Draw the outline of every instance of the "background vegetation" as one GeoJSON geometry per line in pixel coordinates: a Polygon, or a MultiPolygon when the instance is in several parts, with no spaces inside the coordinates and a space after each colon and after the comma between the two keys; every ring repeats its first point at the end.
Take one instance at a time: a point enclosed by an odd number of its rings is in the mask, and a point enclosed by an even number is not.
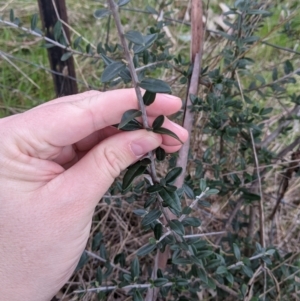
{"type": "MultiPolygon", "coordinates": [[[[300,45],[300,18],[298,1],[233,1],[223,2],[213,0],[203,3],[205,32],[203,47],[202,67],[198,94],[188,96],[193,104],[186,109],[195,113],[187,170],[183,187],[175,192],[181,199],[183,214],[160,229],[159,222],[162,211],[150,187],[149,175],[136,177],[132,184],[125,185],[121,176],[96,208],[89,242],[74,275],[53,300],[150,300],[149,291],[157,289],[159,300],[300,300],[299,219],[300,210],[299,187],[299,121],[300,97],[299,78],[300,45]],[[166,265],[157,270],[155,264],[159,250],[170,249],[170,254],[166,265]],[[162,232],[170,234],[161,240],[162,232]]],[[[0,2],[0,111],[1,117],[21,112],[55,97],[44,37],[35,36],[12,26],[21,20],[23,27],[34,30],[43,26],[33,16],[38,13],[37,2],[32,0],[0,2]]],[[[125,32],[138,31],[144,35],[157,34],[155,41],[144,51],[135,56],[135,67],[144,69],[139,72],[140,79],[148,77],[162,80],[170,86],[173,93],[183,98],[183,110],[173,118],[180,124],[185,113],[184,106],[191,73],[190,57],[191,21],[191,1],[133,0],[128,3],[121,1],[120,16],[125,32]]],[[[106,1],[82,1],[66,0],[72,40],[72,50],[77,76],[79,90],[97,89],[102,91],[131,85],[130,76],[107,70],[112,60],[120,63],[124,56],[113,18],[108,14],[106,1]],[[102,78],[105,68],[109,78],[102,78]]],[[[158,186],[169,188],[180,172],[176,167],[176,155],[168,156],[164,161],[156,161],[157,174],[166,182],[159,182],[158,186]]],[[[139,45],[134,33],[130,46],[139,45]]],[[[173,204],[163,204],[175,213],[173,204]]]]}

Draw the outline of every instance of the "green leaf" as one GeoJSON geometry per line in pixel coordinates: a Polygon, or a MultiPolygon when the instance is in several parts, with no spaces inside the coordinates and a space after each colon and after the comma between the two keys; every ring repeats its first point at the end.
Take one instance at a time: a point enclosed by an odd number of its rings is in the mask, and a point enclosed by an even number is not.
{"type": "Polygon", "coordinates": [[[105,8],[103,9],[98,9],[94,12],[94,16],[96,19],[100,19],[107,16],[111,14],[111,11],[109,9],[105,9],[105,8]]]}
{"type": "Polygon", "coordinates": [[[288,60],[286,60],[284,64],[284,71],[286,75],[294,71],[294,69],[292,63],[288,60]]]}
{"type": "Polygon", "coordinates": [[[216,274],[223,275],[221,274],[226,274],[228,272],[226,267],[224,266],[219,266],[216,271],[216,274]]]}
{"type": "Polygon", "coordinates": [[[238,261],[240,260],[241,256],[240,250],[238,246],[234,243],[233,244],[233,251],[235,256],[238,261]]]}
{"type": "Polygon", "coordinates": [[[152,105],[151,104],[154,102],[156,95],[157,94],[149,91],[146,91],[144,95],[143,96],[143,101],[146,106],[152,105]]]}
{"type": "Polygon", "coordinates": [[[73,54],[72,52],[67,52],[63,54],[61,58],[61,61],[65,61],[69,59],[73,54]]]}
{"type": "Polygon", "coordinates": [[[197,253],[197,258],[199,259],[206,258],[212,255],[213,253],[213,251],[207,250],[203,250],[205,251],[201,251],[197,253]]]}
{"type": "Polygon", "coordinates": [[[205,283],[207,284],[208,282],[208,280],[206,272],[201,268],[199,268],[198,273],[198,275],[200,279],[201,280],[205,283]]]}
{"type": "Polygon", "coordinates": [[[181,257],[175,257],[177,258],[172,258],[172,263],[178,265],[186,265],[191,263],[191,260],[189,258],[181,257]]]}
{"type": "Polygon", "coordinates": [[[107,66],[115,62],[117,62],[113,60],[102,53],[101,52],[101,56],[106,66],[107,66]]]}
{"type": "Polygon", "coordinates": [[[34,14],[33,16],[32,14],[31,23],[31,30],[35,31],[34,30],[36,29],[37,25],[38,18],[38,14],[34,14]]]}
{"type": "Polygon", "coordinates": [[[176,186],[167,184],[165,187],[166,190],[170,192],[174,192],[178,189],[177,188],[176,186]]]}
{"type": "Polygon", "coordinates": [[[136,254],[138,255],[136,256],[144,256],[150,253],[154,250],[156,249],[156,245],[154,244],[148,244],[144,246],[139,249],[136,254]]]}
{"type": "Polygon", "coordinates": [[[122,189],[125,190],[128,188],[135,178],[136,177],[142,174],[143,174],[147,167],[148,166],[143,166],[141,163],[141,161],[139,161],[129,167],[124,176],[122,185],[122,189]]]}
{"type": "Polygon", "coordinates": [[[80,270],[84,265],[88,262],[89,258],[86,252],[84,251],[81,256],[79,261],[75,270],[76,271],[80,270]]]}
{"type": "Polygon", "coordinates": [[[153,129],[153,132],[157,133],[162,134],[168,135],[174,138],[183,144],[183,143],[177,135],[168,129],[161,127],[159,128],[153,129]]]}
{"type": "Polygon", "coordinates": [[[144,78],[139,85],[142,88],[153,93],[171,93],[171,89],[169,85],[163,81],[158,79],[150,78],[144,78]]]}
{"type": "Polygon", "coordinates": [[[181,278],[176,278],[176,284],[179,286],[188,286],[188,284],[189,284],[187,279],[181,278]]]}
{"type": "Polygon", "coordinates": [[[136,209],[132,211],[134,212],[133,213],[137,215],[138,216],[143,216],[147,214],[147,211],[144,209],[136,209]]]}
{"type": "Polygon", "coordinates": [[[148,5],[147,5],[145,10],[150,13],[156,15],[160,14],[152,7],[148,5]]]}
{"type": "Polygon", "coordinates": [[[56,41],[59,40],[60,37],[62,32],[62,25],[61,21],[58,20],[55,24],[53,28],[53,34],[54,38],[56,41]]]}
{"type": "Polygon", "coordinates": [[[124,63],[122,62],[114,62],[110,64],[109,64],[104,70],[101,77],[101,81],[102,83],[106,83],[110,81],[118,75],[120,71],[122,71],[126,67],[124,63]]]}
{"type": "Polygon", "coordinates": [[[96,273],[96,279],[99,285],[103,284],[102,283],[103,276],[101,267],[98,267],[96,273]]]}
{"type": "Polygon", "coordinates": [[[209,190],[205,192],[205,195],[214,195],[219,193],[219,190],[217,189],[209,189],[209,190]]]}
{"type": "Polygon", "coordinates": [[[200,189],[203,193],[206,189],[206,181],[203,177],[201,180],[200,178],[200,189]]]}
{"type": "Polygon", "coordinates": [[[131,271],[131,276],[134,281],[138,278],[140,273],[140,269],[139,262],[137,257],[135,257],[131,264],[130,273],[131,271]]]}
{"type": "Polygon", "coordinates": [[[158,192],[163,188],[160,184],[156,183],[155,184],[149,187],[148,186],[147,192],[151,194],[152,193],[158,192]]]}
{"type": "Polygon", "coordinates": [[[158,278],[154,280],[153,283],[155,287],[160,287],[164,285],[170,281],[166,278],[158,278]]]}
{"type": "Polygon", "coordinates": [[[94,251],[99,247],[103,237],[101,232],[98,232],[93,239],[92,244],[92,250],[94,251]]]}
{"type": "Polygon", "coordinates": [[[130,2],[130,0],[119,0],[118,3],[118,5],[119,7],[124,6],[130,2]]]}
{"type": "Polygon", "coordinates": [[[82,36],[78,36],[80,37],[77,37],[74,41],[73,45],[74,49],[77,49],[79,45],[82,40],[82,36]]]}
{"type": "MultiPolygon", "coordinates": [[[[136,120],[134,119],[130,121],[120,130],[127,131],[132,131],[136,130],[143,129],[143,125],[139,122],[136,120]]],[[[114,126],[118,128],[119,124],[115,125],[114,126]]]]}
{"type": "Polygon", "coordinates": [[[201,225],[201,222],[199,218],[193,217],[187,217],[183,219],[182,222],[183,226],[187,226],[198,227],[201,225]]]}
{"type": "Polygon", "coordinates": [[[236,38],[235,35],[231,35],[227,33],[220,31],[217,32],[217,33],[230,41],[235,41],[236,38]]]}
{"type": "Polygon", "coordinates": [[[164,122],[164,117],[165,119],[164,115],[161,115],[157,117],[154,121],[152,125],[152,128],[155,129],[161,128],[161,127],[164,122]]]}
{"type": "Polygon", "coordinates": [[[129,31],[123,36],[127,37],[125,38],[135,44],[140,45],[144,45],[144,39],[141,33],[137,31],[131,30],[132,31],[129,31]]]}
{"type": "Polygon", "coordinates": [[[216,285],[213,279],[209,277],[208,278],[207,286],[211,289],[214,290],[216,290],[216,285]]]}
{"type": "Polygon", "coordinates": [[[195,199],[195,195],[193,190],[190,186],[185,183],[183,185],[184,194],[185,193],[187,197],[191,199],[195,199]]]}
{"type": "Polygon", "coordinates": [[[158,37],[158,35],[156,34],[151,34],[144,37],[144,42],[146,46],[146,48],[150,47],[155,41],[158,37]]]}
{"type": "Polygon", "coordinates": [[[134,290],[133,297],[133,301],[142,301],[144,300],[142,295],[139,290],[135,289],[137,290],[134,290]]]}
{"type": "Polygon", "coordinates": [[[174,219],[169,222],[169,224],[170,228],[176,233],[181,236],[183,236],[185,232],[183,224],[178,220],[174,219]]]}
{"type": "Polygon", "coordinates": [[[10,22],[14,22],[15,18],[14,14],[14,10],[12,9],[10,9],[10,22]]]}
{"type": "Polygon", "coordinates": [[[252,268],[251,270],[248,266],[242,265],[242,270],[250,279],[253,275],[253,273],[252,268]]]}
{"type": "Polygon", "coordinates": [[[176,179],[182,172],[182,167],[176,167],[174,168],[168,172],[165,178],[166,183],[169,184],[173,183],[176,179]]]}
{"type": "Polygon", "coordinates": [[[165,159],[166,155],[166,153],[164,149],[160,147],[159,147],[155,150],[156,158],[158,161],[163,161],[165,159]]]}
{"type": "Polygon", "coordinates": [[[231,273],[227,273],[225,277],[230,284],[232,285],[234,282],[234,278],[232,274],[231,273]]]}
{"type": "Polygon", "coordinates": [[[154,230],[154,235],[156,240],[159,240],[163,232],[163,227],[161,223],[157,223],[155,226],[153,232],[154,230]]]}
{"type": "Polygon", "coordinates": [[[161,215],[162,212],[158,209],[155,209],[151,211],[146,215],[145,216],[142,220],[141,224],[144,226],[146,226],[157,220],[161,215]]]}
{"type": "Polygon", "coordinates": [[[179,198],[176,192],[172,192],[168,191],[164,188],[162,188],[159,192],[160,197],[161,197],[168,207],[172,208],[179,213],[181,212],[181,203],[179,198]]]}
{"type": "Polygon", "coordinates": [[[124,267],[126,264],[126,257],[124,253],[122,252],[123,253],[119,253],[115,256],[114,260],[114,264],[118,264],[119,263],[121,267],[124,267]]]}
{"type": "Polygon", "coordinates": [[[127,111],[122,115],[121,121],[118,126],[118,129],[121,129],[132,120],[136,118],[141,116],[142,114],[142,112],[138,110],[134,109],[132,109],[127,111]]]}

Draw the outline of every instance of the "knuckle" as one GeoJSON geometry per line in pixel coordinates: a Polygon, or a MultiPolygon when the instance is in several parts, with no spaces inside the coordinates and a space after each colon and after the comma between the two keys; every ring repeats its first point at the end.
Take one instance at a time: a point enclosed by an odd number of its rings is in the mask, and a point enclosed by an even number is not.
{"type": "Polygon", "coordinates": [[[124,167],[124,163],[122,159],[121,152],[118,152],[115,148],[111,147],[105,147],[103,151],[103,159],[105,160],[106,168],[106,169],[109,174],[113,179],[119,176],[124,167]]]}

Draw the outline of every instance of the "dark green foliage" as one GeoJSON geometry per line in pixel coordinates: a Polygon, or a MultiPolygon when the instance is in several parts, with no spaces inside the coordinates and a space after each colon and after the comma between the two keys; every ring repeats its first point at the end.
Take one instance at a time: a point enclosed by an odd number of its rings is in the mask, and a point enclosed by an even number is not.
{"type": "Polygon", "coordinates": [[[147,106],[151,105],[154,102],[156,95],[157,94],[149,91],[146,91],[144,95],[143,96],[143,100],[145,105],[147,106]]]}
{"type": "Polygon", "coordinates": [[[159,161],[163,161],[165,159],[166,155],[165,150],[163,148],[159,147],[158,147],[155,152],[156,156],[156,159],[159,161]]]}
{"type": "Polygon", "coordinates": [[[152,78],[145,78],[141,81],[140,86],[140,87],[150,92],[155,93],[171,93],[171,90],[168,84],[161,80],[152,78]]]}
{"type": "Polygon", "coordinates": [[[129,122],[138,117],[142,116],[142,115],[141,111],[134,109],[130,110],[129,110],[124,113],[121,119],[121,121],[118,126],[118,129],[123,129],[129,122]]]}

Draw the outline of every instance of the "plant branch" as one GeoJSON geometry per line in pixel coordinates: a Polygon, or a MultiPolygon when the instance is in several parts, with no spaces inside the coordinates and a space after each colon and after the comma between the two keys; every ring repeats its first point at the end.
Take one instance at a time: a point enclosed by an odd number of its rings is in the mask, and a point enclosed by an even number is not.
{"type": "Polygon", "coordinates": [[[85,253],[91,257],[96,259],[100,261],[105,263],[109,263],[114,269],[117,269],[127,274],[130,274],[130,272],[118,266],[103,258],[89,251],[85,250],[85,253]]]}

